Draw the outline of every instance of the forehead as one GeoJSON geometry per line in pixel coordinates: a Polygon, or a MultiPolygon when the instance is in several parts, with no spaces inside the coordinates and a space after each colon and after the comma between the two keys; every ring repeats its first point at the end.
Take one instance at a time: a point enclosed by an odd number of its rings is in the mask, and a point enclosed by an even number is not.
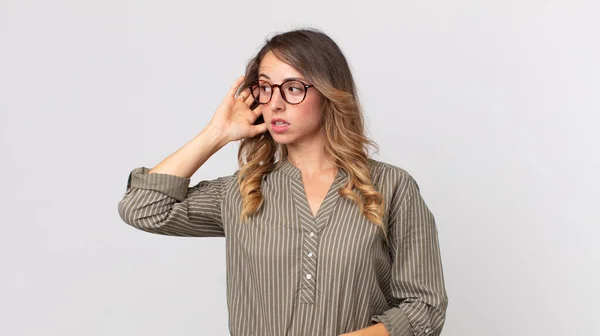
{"type": "Polygon", "coordinates": [[[262,60],[259,67],[259,75],[267,75],[261,77],[275,81],[282,81],[288,78],[303,78],[303,76],[293,67],[277,58],[273,52],[269,50],[265,55],[262,60]]]}

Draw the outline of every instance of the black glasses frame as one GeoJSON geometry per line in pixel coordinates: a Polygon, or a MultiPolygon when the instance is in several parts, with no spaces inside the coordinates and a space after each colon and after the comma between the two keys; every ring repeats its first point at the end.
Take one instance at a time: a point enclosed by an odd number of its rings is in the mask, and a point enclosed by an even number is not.
{"type": "Polygon", "coordinates": [[[250,92],[257,103],[262,104],[268,104],[272,98],[274,93],[274,89],[275,87],[279,88],[280,93],[282,97],[288,104],[293,105],[297,105],[301,103],[305,100],[309,87],[314,87],[314,85],[305,83],[299,80],[295,79],[288,79],[279,84],[272,84],[265,82],[266,84],[270,86],[271,90],[271,94],[269,99],[267,102],[263,103],[259,101],[259,97],[254,96],[252,88],[253,86],[258,85],[259,80],[256,80],[248,86],[250,92]],[[281,90],[281,88],[284,84],[288,82],[293,82],[300,82],[304,87],[304,95],[301,100],[297,103],[290,103],[287,99],[284,90],[281,90]]]}

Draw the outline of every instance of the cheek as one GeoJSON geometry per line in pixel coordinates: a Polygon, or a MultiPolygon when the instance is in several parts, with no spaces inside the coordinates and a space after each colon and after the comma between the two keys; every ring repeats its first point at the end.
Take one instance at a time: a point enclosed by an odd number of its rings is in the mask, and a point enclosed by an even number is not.
{"type": "Polygon", "coordinates": [[[298,125],[302,125],[302,128],[306,130],[312,129],[316,127],[321,123],[321,119],[320,112],[317,108],[308,108],[308,106],[302,106],[304,107],[293,112],[294,117],[292,120],[298,125]]]}
{"type": "Polygon", "coordinates": [[[321,118],[320,101],[317,99],[307,99],[305,105],[303,105],[298,115],[301,115],[305,122],[309,124],[321,124],[321,118]]]}

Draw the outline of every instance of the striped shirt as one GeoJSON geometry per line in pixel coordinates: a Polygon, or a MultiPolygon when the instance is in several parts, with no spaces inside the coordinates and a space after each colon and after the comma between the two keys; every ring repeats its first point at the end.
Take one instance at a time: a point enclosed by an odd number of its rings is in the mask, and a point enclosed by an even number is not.
{"type": "Polygon", "coordinates": [[[241,197],[237,180],[238,171],[231,175],[203,181],[189,188],[190,178],[158,173],[148,174],[149,168],[141,167],[133,169],[129,176],[126,193],[118,203],[118,211],[124,222],[138,229],[162,235],[202,237],[226,237],[227,302],[231,335],[279,336],[288,335],[333,336],[367,327],[378,322],[383,323],[391,336],[420,335],[439,335],[444,324],[448,299],[446,295],[435,219],[420,194],[418,185],[409,173],[399,167],[369,158],[371,178],[374,186],[384,197],[385,210],[383,219],[390,239],[387,243],[380,227],[367,220],[354,202],[339,195],[337,190],[349,180],[346,170],[340,167],[316,215],[312,213],[303,185],[301,171],[285,158],[278,167],[263,177],[261,185],[264,202],[260,211],[245,223],[240,223],[241,197]]]}

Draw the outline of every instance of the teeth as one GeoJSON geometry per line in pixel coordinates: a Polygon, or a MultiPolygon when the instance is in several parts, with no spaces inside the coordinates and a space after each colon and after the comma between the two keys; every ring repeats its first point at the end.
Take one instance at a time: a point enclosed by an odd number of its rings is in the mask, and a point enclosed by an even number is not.
{"type": "Polygon", "coordinates": [[[274,124],[277,126],[284,126],[289,124],[287,123],[278,121],[274,124]]]}

